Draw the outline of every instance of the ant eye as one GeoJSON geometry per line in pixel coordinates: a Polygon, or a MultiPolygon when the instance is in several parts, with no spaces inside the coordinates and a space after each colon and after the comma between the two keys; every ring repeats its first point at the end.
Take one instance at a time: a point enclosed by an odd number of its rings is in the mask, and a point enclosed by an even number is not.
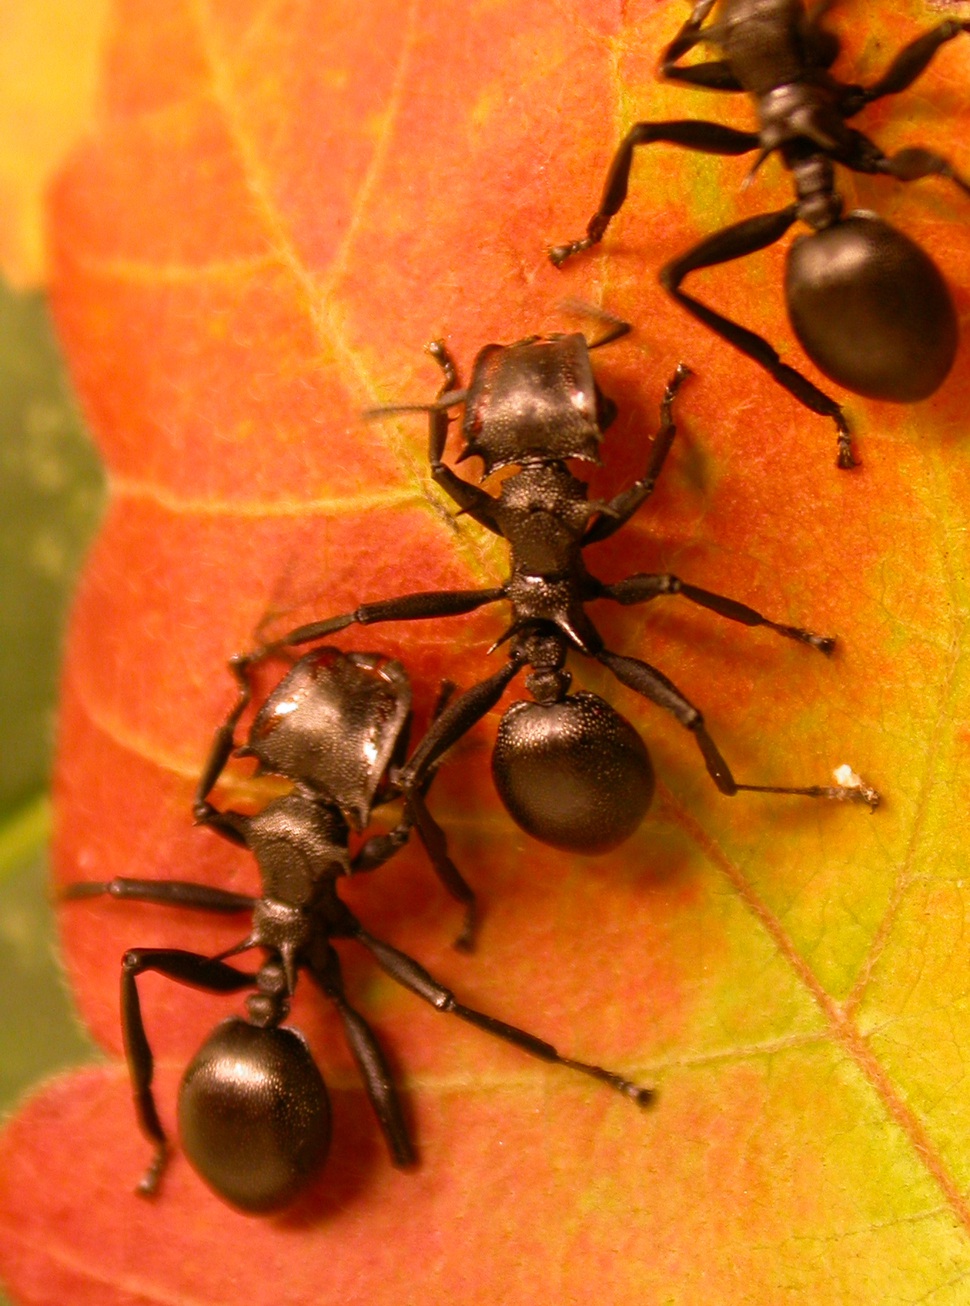
{"type": "Polygon", "coordinates": [[[183,1078],[178,1103],[179,1130],[185,1154],[200,1176],[222,1199],[250,1213],[268,1213],[285,1207],[316,1174],[326,1159],[330,1144],[331,1114],[326,1086],[302,1036],[289,1028],[261,1028],[235,1017],[220,1024],[195,1055],[183,1078]]]}

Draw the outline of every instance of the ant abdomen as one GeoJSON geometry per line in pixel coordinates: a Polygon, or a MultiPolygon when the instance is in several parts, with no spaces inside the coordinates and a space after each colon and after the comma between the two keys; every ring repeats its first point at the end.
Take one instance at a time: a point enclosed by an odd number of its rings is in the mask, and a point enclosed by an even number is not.
{"type": "Polygon", "coordinates": [[[495,786],[509,814],[525,832],[547,844],[568,851],[587,854],[604,853],[619,845],[635,831],[649,807],[654,789],[653,767],[645,744],[629,722],[597,695],[581,692],[547,704],[523,700],[510,705],[501,720],[491,761],[495,786]]]}
{"type": "Polygon", "coordinates": [[[199,1175],[222,1199],[248,1213],[266,1213],[285,1208],[322,1167],[330,1148],[331,1112],[327,1089],[303,1036],[290,1028],[262,1028],[235,1016],[219,1024],[199,1050],[183,1077],[178,1103],[179,1131],[184,1152],[199,1175]]]}
{"type": "Polygon", "coordinates": [[[855,393],[877,399],[906,403],[925,399],[941,385],[953,363],[958,341],[957,319],[950,293],[934,261],[910,238],[871,213],[855,212],[827,227],[797,239],[790,248],[787,261],[785,290],[792,326],[805,351],[828,377],[855,393]]]}

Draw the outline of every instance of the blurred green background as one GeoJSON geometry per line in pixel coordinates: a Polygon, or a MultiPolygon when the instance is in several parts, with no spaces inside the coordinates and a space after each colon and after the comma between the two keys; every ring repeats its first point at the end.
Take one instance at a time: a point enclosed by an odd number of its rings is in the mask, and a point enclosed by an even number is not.
{"type": "Polygon", "coordinates": [[[98,522],[104,498],[104,477],[77,410],[52,331],[43,293],[15,293],[0,279],[0,1110],[5,1116],[38,1079],[94,1055],[94,1049],[78,1025],[58,967],[52,914],[47,894],[46,846],[50,831],[49,780],[55,725],[55,706],[64,627],[77,572],[98,522]]]}
{"type": "MultiPolygon", "coordinates": [[[[48,793],[62,637],[79,566],[96,529],[104,501],[104,476],[82,426],[50,324],[45,296],[41,291],[16,292],[0,277],[0,1118],[45,1076],[97,1055],[78,1027],[57,966],[53,916],[47,900],[46,847],[50,831],[48,793]]],[[[99,121],[102,53],[115,21],[112,0],[32,0],[1,5],[0,31],[0,264],[19,286],[44,286],[47,281],[47,194],[69,149],[99,121]]]]}

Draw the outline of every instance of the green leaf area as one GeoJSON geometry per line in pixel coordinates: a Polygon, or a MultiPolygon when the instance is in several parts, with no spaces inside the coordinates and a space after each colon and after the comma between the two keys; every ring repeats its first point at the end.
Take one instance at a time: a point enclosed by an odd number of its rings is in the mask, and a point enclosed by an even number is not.
{"type": "Polygon", "coordinates": [[[47,791],[62,632],[76,571],[99,517],[104,494],[104,478],[71,396],[63,364],[52,334],[44,297],[38,293],[17,294],[0,280],[0,892],[0,1112],[8,1111],[28,1086],[42,1076],[91,1054],[91,1046],[80,1030],[62,984],[54,950],[52,917],[46,889],[46,846],[49,830],[47,791]]]}

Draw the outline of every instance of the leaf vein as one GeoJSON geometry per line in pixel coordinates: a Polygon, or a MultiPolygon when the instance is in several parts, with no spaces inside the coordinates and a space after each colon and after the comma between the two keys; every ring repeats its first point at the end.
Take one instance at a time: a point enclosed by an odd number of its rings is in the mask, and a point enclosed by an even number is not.
{"type": "Polygon", "coordinates": [[[940,1189],[948,1206],[966,1234],[970,1237],[970,1204],[947,1167],[923,1123],[904,1100],[849,1013],[825,989],[775,914],[756,892],[741,870],[688,812],[666,792],[664,796],[673,816],[689,836],[726,878],[744,905],[773,941],[780,954],[816,1003],[827,1023],[835,1040],[864,1076],[888,1115],[907,1139],[919,1160],[940,1189]]]}
{"type": "Polygon", "coordinates": [[[381,510],[392,510],[421,505],[430,508],[427,498],[415,489],[390,489],[345,496],[304,499],[281,498],[276,500],[242,499],[225,500],[180,494],[149,480],[117,476],[111,478],[111,488],[115,499],[148,500],[175,516],[262,518],[296,517],[302,519],[314,516],[332,517],[381,510]]]}
{"type": "MultiPolygon", "coordinates": [[[[275,251],[297,289],[299,310],[305,313],[320,344],[329,348],[344,364],[344,375],[356,384],[356,405],[361,408],[372,406],[377,398],[377,387],[362,359],[349,343],[335,322],[326,294],[326,281],[323,291],[302,259],[286,220],[276,204],[255,147],[240,118],[231,71],[220,51],[207,0],[192,0],[191,9],[210,70],[213,98],[224,117],[227,130],[237,152],[245,181],[266,231],[270,248],[275,251]]],[[[426,465],[414,456],[402,440],[391,434],[396,428],[390,423],[384,430],[387,449],[402,467],[409,479],[425,487],[423,491],[446,529],[443,512],[437,497],[431,493],[426,465]]],[[[464,550],[469,571],[477,573],[475,551],[466,546],[464,550]]],[[[410,47],[406,39],[398,59],[405,58],[410,47]]],[[[369,168],[364,183],[365,188],[372,174],[369,168]]],[[[389,134],[389,124],[384,125],[385,136],[389,134]]],[[[403,75],[399,73],[395,80],[396,85],[403,75]]]]}

